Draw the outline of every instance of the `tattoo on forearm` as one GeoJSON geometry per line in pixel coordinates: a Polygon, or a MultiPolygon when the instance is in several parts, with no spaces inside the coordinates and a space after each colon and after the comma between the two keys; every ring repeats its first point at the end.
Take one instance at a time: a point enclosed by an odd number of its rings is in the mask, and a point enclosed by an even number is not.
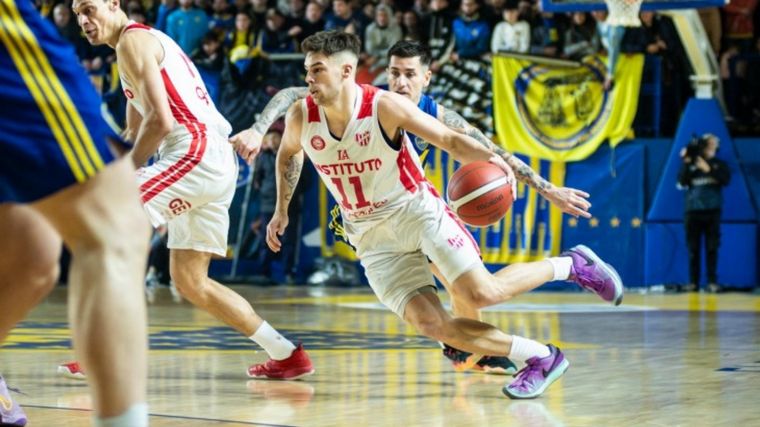
{"type": "Polygon", "coordinates": [[[305,98],[308,94],[308,88],[304,87],[292,87],[286,89],[280,90],[269,102],[261,113],[258,119],[252,127],[259,134],[264,135],[271,125],[278,119],[284,116],[292,104],[299,99],[305,98]]]}
{"type": "Polygon", "coordinates": [[[547,191],[551,189],[553,185],[538,174],[533,171],[532,168],[517,157],[511,155],[507,158],[502,155],[507,163],[513,170],[517,179],[525,183],[538,191],[539,194],[546,195],[547,191]]]}
{"type": "Polygon", "coordinates": [[[285,179],[283,191],[283,201],[288,202],[292,199],[294,193],[299,180],[303,164],[303,161],[301,157],[296,155],[287,160],[284,176],[285,179]]]}
{"type": "Polygon", "coordinates": [[[543,195],[554,186],[531,169],[531,167],[518,158],[494,143],[478,129],[469,124],[462,116],[450,109],[446,109],[443,116],[443,123],[453,129],[461,131],[479,142],[487,148],[502,157],[513,170],[517,179],[523,182],[536,190],[543,195]]]}

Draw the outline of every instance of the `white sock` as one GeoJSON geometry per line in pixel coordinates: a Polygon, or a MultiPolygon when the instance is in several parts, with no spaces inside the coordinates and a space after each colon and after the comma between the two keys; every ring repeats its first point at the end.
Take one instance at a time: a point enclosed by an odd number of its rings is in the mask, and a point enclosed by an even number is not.
{"type": "Polygon", "coordinates": [[[572,264],[572,257],[551,257],[546,259],[546,260],[552,264],[554,271],[554,275],[553,280],[567,280],[570,275],[570,271],[572,264]]]}
{"type": "Polygon", "coordinates": [[[93,422],[94,427],[148,427],[148,407],[147,403],[138,403],[133,405],[120,415],[107,418],[102,418],[96,417],[93,422]]]}
{"type": "Polygon", "coordinates": [[[296,348],[294,344],[279,334],[268,322],[264,321],[254,334],[253,336],[248,337],[264,349],[273,360],[283,360],[288,358],[296,348]]]}
{"type": "Polygon", "coordinates": [[[540,358],[548,357],[551,353],[548,347],[545,345],[530,339],[524,338],[517,336],[512,336],[512,345],[508,357],[514,361],[523,362],[533,357],[537,356],[540,358]]]}

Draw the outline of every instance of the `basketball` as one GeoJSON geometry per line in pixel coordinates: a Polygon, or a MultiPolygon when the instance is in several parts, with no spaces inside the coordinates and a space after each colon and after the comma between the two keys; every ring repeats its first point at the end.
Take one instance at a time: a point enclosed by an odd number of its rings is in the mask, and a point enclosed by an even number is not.
{"type": "Polygon", "coordinates": [[[485,227],[495,223],[502,219],[513,203],[512,187],[508,181],[506,173],[498,166],[489,162],[480,161],[468,164],[458,169],[451,178],[448,184],[447,191],[448,200],[452,208],[463,221],[469,225],[480,227],[485,227]]]}

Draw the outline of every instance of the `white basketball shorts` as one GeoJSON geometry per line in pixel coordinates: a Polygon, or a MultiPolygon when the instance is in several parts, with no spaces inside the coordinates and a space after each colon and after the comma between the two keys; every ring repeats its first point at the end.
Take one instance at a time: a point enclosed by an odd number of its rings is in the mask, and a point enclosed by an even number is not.
{"type": "Polygon", "coordinates": [[[406,303],[421,292],[434,291],[435,286],[428,262],[433,262],[439,269],[446,280],[451,283],[464,273],[482,264],[478,247],[469,231],[429,184],[423,184],[413,199],[390,217],[356,239],[349,237],[364,268],[371,287],[381,302],[403,319],[406,303]]]}
{"type": "Polygon", "coordinates": [[[168,248],[173,249],[188,249],[225,256],[227,251],[227,238],[229,226],[228,210],[235,192],[238,169],[236,156],[233,148],[226,138],[210,135],[206,138],[196,138],[174,143],[163,149],[157,162],[136,172],[144,207],[154,227],[164,224],[168,225],[168,248]]]}

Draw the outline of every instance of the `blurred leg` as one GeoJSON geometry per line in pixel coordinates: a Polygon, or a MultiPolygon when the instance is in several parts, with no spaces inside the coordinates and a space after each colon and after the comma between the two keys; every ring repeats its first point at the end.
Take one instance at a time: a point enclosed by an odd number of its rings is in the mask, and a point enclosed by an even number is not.
{"type": "Polygon", "coordinates": [[[100,418],[117,416],[146,400],[147,352],[147,330],[143,283],[148,250],[149,228],[134,181],[134,170],[129,160],[121,160],[109,166],[88,182],[68,188],[34,205],[53,225],[71,250],[72,261],[69,285],[69,317],[73,332],[73,341],[77,356],[88,372],[88,381],[93,390],[95,412],[100,418]]]}

